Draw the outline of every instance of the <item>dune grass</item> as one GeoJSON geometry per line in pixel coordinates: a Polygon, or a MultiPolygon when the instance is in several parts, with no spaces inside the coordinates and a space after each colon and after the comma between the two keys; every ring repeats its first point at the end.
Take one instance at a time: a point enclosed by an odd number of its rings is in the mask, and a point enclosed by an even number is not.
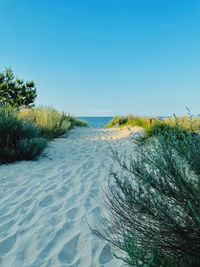
{"type": "Polygon", "coordinates": [[[174,116],[171,118],[165,118],[161,120],[154,118],[143,117],[139,117],[131,115],[124,116],[117,116],[112,119],[105,127],[112,127],[116,126],[120,127],[129,126],[138,126],[146,130],[144,133],[141,137],[142,140],[147,139],[153,136],[157,135],[161,133],[167,137],[170,132],[170,136],[172,134],[176,135],[177,138],[183,138],[184,131],[187,131],[191,133],[200,133],[200,118],[196,117],[194,117],[189,114],[189,116],[179,117],[174,116]]]}
{"type": "Polygon", "coordinates": [[[66,115],[65,113],[61,113],[51,108],[46,107],[46,108],[39,107],[35,108],[22,108],[18,110],[4,107],[5,106],[0,106],[0,164],[5,163],[13,162],[19,160],[31,160],[36,158],[39,156],[46,146],[47,142],[64,134],[70,129],[75,126],[88,126],[85,122],[77,119],[71,116],[66,115]]]}
{"type": "Polygon", "coordinates": [[[148,129],[150,125],[150,118],[143,117],[139,117],[131,115],[126,115],[128,116],[117,116],[112,119],[105,127],[112,127],[117,126],[121,127],[128,126],[138,126],[145,129],[148,129]]]}
{"type": "Polygon", "coordinates": [[[166,119],[160,120],[156,119],[154,120],[149,128],[147,128],[143,135],[138,140],[143,141],[149,139],[150,137],[157,136],[161,134],[167,139],[168,137],[173,135],[178,139],[183,140],[187,134],[191,134],[195,135],[200,133],[200,118],[192,117],[175,117],[175,116],[170,119],[164,118],[166,119]]]}
{"type": "Polygon", "coordinates": [[[165,119],[162,120],[167,124],[174,126],[178,126],[180,129],[180,127],[184,129],[185,130],[192,132],[200,132],[200,118],[198,117],[196,117],[192,116],[189,112],[189,115],[187,116],[178,117],[174,116],[170,119],[165,118],[165,119]]]}
{"type": "Polygon", "coordinates": [[[47,140],[51,140],[60,136],[64,134],[71,128],[74,126],[87,126],[87,124],[83,121],[78,120],[75,118],[71,116],[65,114],[64,112],[62,113],[52,108],[46,107],[35,107],[37,108],[29,109],[20,109],[18,113],[18,118],[20,118],[24,120],[32,123],[40,127],[41,131],[41,136],[47,139],[47,140]]]}
{"type": "Polygon", "coordinates": [[[41,137],[41,132],[40,128],[30,123],[25,122],[21,119],[17,118],[16,114],[13,110],[9,110],[2,106],[0,106],[0,163],[4,163],[13,162],[19,160],[28,160],[35,159],[43,150],[46,146],[47,140],[41,137]]]}
{"type": "Polygon", "coordinates": [[[72,116],[68,116],[69,120],[71,123],[70,129],[71,128],[75,126],[82,127],[88,127],[88,124],[83,120],[78,119],[72,116]]]}

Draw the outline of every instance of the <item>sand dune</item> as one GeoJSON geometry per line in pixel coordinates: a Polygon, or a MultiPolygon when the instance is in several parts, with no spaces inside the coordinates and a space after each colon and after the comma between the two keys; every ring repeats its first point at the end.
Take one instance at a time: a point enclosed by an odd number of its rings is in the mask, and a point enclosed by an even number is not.
{"type": "Polygon", "coordinates": [[[108,172],[115,164],[111,156],[110,146],[121,151],[128,149],[129,144],[128,137],[129,131],[116,129],[82,129],[76,128],[71,131],[70,135],[66,138],[60,138],[50,143],[44,154],[39,160],[26,162],[24,161],[0,166],[0,266],[13,267],[18,267],[27,266],[34,267],[43,266],[98,267],[110,267],[123,266],[122,262],[114,258],[109,245],[92,234],[87,224],[86,219],[91,223],[95,223],[102,211],[100,204],[101,200],[99,193],[101,186],[107,186],[108,172]]]}

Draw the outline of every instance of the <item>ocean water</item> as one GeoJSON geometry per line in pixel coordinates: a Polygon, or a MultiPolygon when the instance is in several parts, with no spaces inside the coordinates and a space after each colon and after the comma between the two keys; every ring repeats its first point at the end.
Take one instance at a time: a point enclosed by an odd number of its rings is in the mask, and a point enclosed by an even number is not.
{"type": "Polygon", "coordinates": [[[102,128],[111,120],[112,120],[113,117],[78,117],[78,118],[87,122],[89,127],[92,128],[102,128]]]}
{"type": "MultiPolygon", "coordinates": [[[[89,127],[92,128],[103,128],[109,121],[113,119],[113,117],[78,117],[78,118],[87,122],[89,127]]],[[[170,118],[172,117],[170,116],[158,116],[157,118],[159,119],[170,118]]],[[[156,118],[155,116],[152,117],[156,118]]]]}

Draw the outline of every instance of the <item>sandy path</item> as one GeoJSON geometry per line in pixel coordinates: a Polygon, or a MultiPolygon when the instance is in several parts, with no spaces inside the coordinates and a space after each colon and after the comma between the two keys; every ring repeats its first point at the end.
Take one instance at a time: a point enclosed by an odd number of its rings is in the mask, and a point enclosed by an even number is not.
{"type": "Polygon", "coordinates": [[[50,143],[49,147],[45,150],[46,157],[41,157],[38,161],[24,162],[26,161],[0,166],[0,266],[13,267],[32,266],[30,267],[46,266],[95,267],[99,266],[104,267],[115,267],[123,265],[119,260],[113,259],[109,245],[92,234],[87,225],[85,217],[91,222],[95,222],[101,212],[99,191],[102,186],[107,184],[108,175],[109,171],[114,165],[109,146],[111,146],[122,151],[128,147],[128,130],[110,129],[82,129],[78,128],[72,130],[71,134],[66,138],[60,138],[50,143]]]}

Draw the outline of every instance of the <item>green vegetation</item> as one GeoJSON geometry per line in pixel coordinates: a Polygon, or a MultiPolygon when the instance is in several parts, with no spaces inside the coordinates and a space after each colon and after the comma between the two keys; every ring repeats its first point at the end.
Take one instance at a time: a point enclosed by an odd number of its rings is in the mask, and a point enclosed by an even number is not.
{"type": "Polygon", "coordinates": [[[77,119],[64,113],[61,113],[51,108],[32,108],[36,95],[36,89],[33,81],[24,83],[21,79],[15,78],[13,72],[10,68],[6,68],[4,72],[0,73],[0,164],[21,160],[30,160],[36,158],[44,149],[48,141],[58,137],[64,134],[74,126],[81,126],[87,127],[87,123],[77,119]]]}
{"type": "Polygon", "coordinates": [[[68,118],[71,123],[70,129],[71,128],[75,126],[82,127],[88,127],[88,124],[84,121],[76,118],[72,116],[68,116],[68,118]]]}
{"type": "Polygon", "coordinates": [[[47,142],[64,134],[71,128],[74,126],[88,126],[85,122],[59,112],[51,108],[22,108],[18,110],[12,108],[8,108],[4,106],[0,106],[0,164],[3,163],[13,162],[19,160],[31,160],[36,158],[43,151],[47,144],[47,142]]]}
{"type": "Polygon", "coordinates": [[[145,133],[141,136],[140,141],[143,141],[148,139],[148,138],[162,134],[166,139],[172,137],[170,136],[174,136],[178,139],[184,140],[184,139],[188,133],[193,133],[193,135],[199,133],[200,133],[200,118],[193,118],[192,116],[188,117],[175,117],[175,116],[170,119],[158,120],[153,120],[153,121],[150,127],[146,129],[145,133]]]}
{"type": "Polygon", "coordinates": [[[200,134],[194,132],[193,124],[194,120],[187,119],[188,130],[186,130],[185,121],[179,119],[179,121],[174,119],[174,123],[157,122],[153,124],[148,138],[140,139],[140,143],[132,137],[132,142],[134,142],[134,153],[129,157],[113,152],[114,157],[121,168],[121,171],[115,172],[111,171],[111,178],[108,185],[108,190],[105,194],[105,204],[110,217],[102,218],[103,230],[100,228],[93,229],[94,233],[126,253],[124,257],[118,257],[131,266],[156,266],[177,267],[181,266],[186,267],[200,266],[200,153],[200,134]],[[181,120],[182,125],[178,124],[181,120]]]}
{"type": "Polygon", "coordinates": [[[17,108],[21,106],[31,107],[33,104],[37,95],[36,94],[36,89],[33,81],[31,81],[24,83],[24,81],[14,77],[13,71],[9,68],[6,68],[4,72],[0,73],[0,104],[4,105],[8,107],[13,107],[17,108]]]}
{"type": "Polygon", "coordinates": [[[34,124],[38,126],[41,130],[41,136],[47,139],[47,140],[51,140],[58,137],[63,134],[70,128],[71,122],[70,122],[68,117],[63,113],[61,113],[51,108],[42,108],[36,107],[38,108],[30,109],[21,109],[18,114],[18,118],[22,118],[24,120],[34,124]]]}
{"type": "Polygon", "coordinates": [[[128,126],[138,126],[145,129],[148,129],[150,125],[150,118],[144,118],[131,115],[128,115],[124,117],[122,116],[117,116],[112,119],[105,127],[110,127],[117,126],[121,127],[128,126]]]}
{"type": "Polygon", "coordinates": [[[140,141],[144,141],[150,138],[155,136],[159,136],[161,134],[167,139],[171,137],[172,136],[176,136],[177,139],[179,139],[183,140],[188,131],[186,131],[179,125],[174,125],[170,123],[166,123],[163,121],[162,121],[156,120],[158,121],[154,121],[151,126],[147,129],[146,130],[142,136],[137,140],[140,141]]]}
{"type": "Polygon", "coordinates": [[[108,128],[110,127],[119,126],[121,121],[121,120],[119,119],[123,117],[116,116],[106,125],[104,126],[108,128]]]}
{"type": "Polygon", "coordinates": [[[175,115],[170,119],[164,119],[163,121],[167,124],[171,124],[171,125],[180,127],[191,132],[199,132],[200,130],[200,118],[198,117],[194,117],[191,115],[189,109],[188,112],[188,118],[187,116],[181,117],[176,117],[175,115]]]}
{"type": "Polygon", "coordinates": [[[145,130],[144,134],[140,137],[138,141],[142,142],[153,136],[157,136],[161,134],[166,137],[167,139],[169,135],[175,135],[179,140],[179,138],[183,140],[187,132],[192,133],[200,133],[200,118],[194,117],[190,115],[190,112],[188,117],[177,117],[175,116],[170,119],[166,118],[162,120],[161,120],[154,118],[147,118],[137,117],[132,115],[128,115],[124,117],[120,117],[118,116],[113,118],[105,127],[111,127],[116,126],[120,127],[129,126],[129,127],[134,126],[138,126],[144,129],[146,129],[145,130]]]}
{"type": "Polygon", "coordinates": [[[51,140],[60,136],[66,133],[67,131],[68,130],[74,126],[87,126],[87,124],[83,121],[77,120],[76,118],[69,116],[64,113],[61,113],[57,111],[52,108],[46,107],[36,107],[38,108],[28,109],[20,109],[18,113],[18,117],[35,124],[40,127],[41,131],[41,136],[47,139],[47,140],[51,140]]]}
{"type": "Polygon", "coordinates": [[[18,119],[16,115],[13,110],[9,110],[4,107],[0,106],[0,163],[6,163],[15,161],[20,160],[30,160],[35,158],[42,152],[48,142],[40,136],[40,132],[41,132],[40,128],[36,126],[29,123],[26,123],[22,120],[18,119]]]}

